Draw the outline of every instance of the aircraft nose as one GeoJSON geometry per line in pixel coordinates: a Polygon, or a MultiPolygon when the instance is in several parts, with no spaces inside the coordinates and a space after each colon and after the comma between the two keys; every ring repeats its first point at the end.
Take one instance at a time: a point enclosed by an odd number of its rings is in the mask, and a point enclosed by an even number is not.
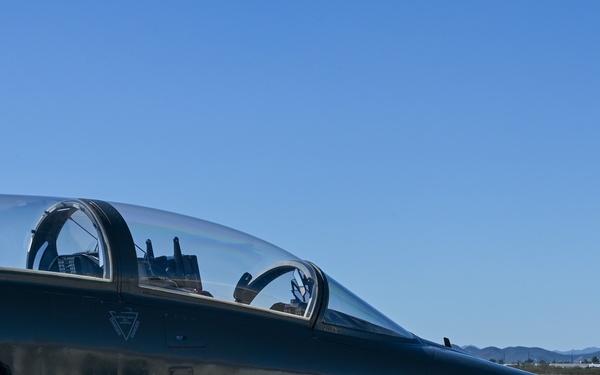
{"type": "Polygon", "coordinates": [[[432,348],[433,352],[433,359],[439,372],[438,373],[458,375],[531,375],[531,373],[520,370],[510,367],[501,365],[477,358],[470,355],[443,348],[432,348]]]}

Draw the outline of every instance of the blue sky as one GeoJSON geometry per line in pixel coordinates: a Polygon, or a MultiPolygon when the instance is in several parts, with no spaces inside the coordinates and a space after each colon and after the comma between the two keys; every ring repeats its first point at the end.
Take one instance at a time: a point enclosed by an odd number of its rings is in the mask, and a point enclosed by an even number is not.
{"type": "Polygon", "coordinates": [[[439,343],[445,335],[460,345],[533,346],[564,350],[600,345],[599,312],[600,224],[600,68],[600,3],[596,1],[412,1],[348,1],[305,1],[219,2],[189,1],[5,2],[0,5],[0,125],[2,135],[0,179],[3,193],[86,197],[151,206],[208,219],[256,235],[313,262],[410,331],[439,343]]]}

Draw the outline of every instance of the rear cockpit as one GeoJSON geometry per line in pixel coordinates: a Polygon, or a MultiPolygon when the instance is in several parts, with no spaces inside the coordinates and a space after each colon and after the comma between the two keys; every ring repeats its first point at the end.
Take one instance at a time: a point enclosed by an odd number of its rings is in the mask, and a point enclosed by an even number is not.
{"type": "Polygon", "coordinates": [[[45,211],[32,233],[27,255],[27,269],[55,272],[107,279],[111,279],[110,262],[105,261],[109,257],[102,227],[96,216],[97,211],[86,202],[65,200],[51,206],[45,211]]]}

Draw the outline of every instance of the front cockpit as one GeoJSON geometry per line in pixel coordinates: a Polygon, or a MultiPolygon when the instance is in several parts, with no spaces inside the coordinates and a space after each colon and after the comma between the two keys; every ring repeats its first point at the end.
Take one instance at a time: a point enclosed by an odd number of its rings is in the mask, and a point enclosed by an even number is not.
{"type": "Polygon", "coordinates": [[[316,274],[312,266],[280,248],[254,237],[207,221],[157,210],[122,204],[114,204],[115,208],[122,214],[131,232],[135,245],[139,283],[142,288],[156,289],[214,299],[231,304],[242,304],[252,308],[265,309],[308,319],[313,315],[317,291],[315,287],[316,274]]]}

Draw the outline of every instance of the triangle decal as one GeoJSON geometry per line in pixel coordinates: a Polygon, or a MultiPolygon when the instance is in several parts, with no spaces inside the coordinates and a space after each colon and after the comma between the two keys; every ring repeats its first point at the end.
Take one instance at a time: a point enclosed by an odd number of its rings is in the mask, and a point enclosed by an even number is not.
{"type": "Polygon", "coordinates": [[[110,311],[111,318],[110,320],[117,334],[127,340],[134,337],[136,332],[139,325],[138,316],[138,312],[120,312],[110,311]]]}

